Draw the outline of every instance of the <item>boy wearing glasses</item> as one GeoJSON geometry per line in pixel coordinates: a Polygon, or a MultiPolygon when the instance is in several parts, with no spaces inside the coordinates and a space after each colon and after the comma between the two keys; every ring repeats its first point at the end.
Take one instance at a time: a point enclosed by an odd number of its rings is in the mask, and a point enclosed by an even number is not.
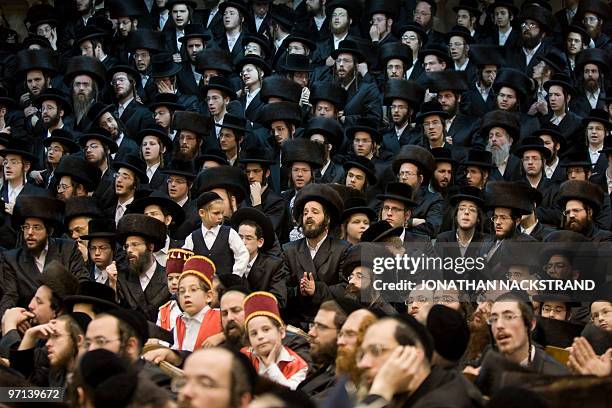
{"type": "Polygon", "coordinates": [[[169,331],[174,329],[177,317],[182,313],[178,303],[178,293],[180,278],[185,263],[189,258],[193,256],[193,252],[177,248],[173,248],[168,251],[168,258],[166,264],[166,269],[168,290],[173,298],[160,307],[156,324],[164,329],[169,331]]]}

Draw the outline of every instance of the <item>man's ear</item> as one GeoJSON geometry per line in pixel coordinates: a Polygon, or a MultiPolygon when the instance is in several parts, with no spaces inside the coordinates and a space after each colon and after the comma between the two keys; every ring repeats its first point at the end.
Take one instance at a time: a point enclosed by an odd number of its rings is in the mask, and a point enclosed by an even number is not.
{"type": "Polygon", "coordinates": [[[138,25],[138,19],[134,19],[132,25],[133,25],[133,29],[137,29],[138,25]]]}

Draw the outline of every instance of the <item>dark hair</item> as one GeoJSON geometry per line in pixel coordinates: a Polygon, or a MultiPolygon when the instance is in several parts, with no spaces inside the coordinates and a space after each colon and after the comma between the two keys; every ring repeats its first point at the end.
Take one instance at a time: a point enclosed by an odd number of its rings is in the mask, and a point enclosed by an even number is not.
{"type": "Polygon", "coordinates": [[[240,406],[239,401],[242,396],[246,394],[252,394],[257,381],[258,376],[252,364],[247,356],[239,351],[229,347],[223,347],[223,349],[231,353],[233,357],[232,359],[230,371],[230,402],[229,406],[235,407],[240,406]]]}
{"type": "Polygon", "coordinates": [[[347,318],[347,314],[340,306],[335,300],[329,300],[322,303],[319,310],[330,311],[335,313],[334,318],[334,324],[337,330],[339,330],[345,322],[347,318]]]}
{"type": "MultiPolygon", "coordinates": [[[[477,212],[477,220],[475,226],[475,232],[482,233],[483,231],[483,227],[485,216],[483,210],[477,205],[476,204],[477,212]]],[[[453,229],[456,230],[458,229],[457,217],[459,209],[459,203],[456,203],[458,204],[454,206],[453,213],[453,229]]]]}
{"type": "Polygon", "coordinates": [[[251,220],[243,220],[245,221],[241,222],[240,226],[245,225],[255,228],[255,234],[257,239],[261,239],[264,238],[263,233],[263,231],[260,225],[255,222],[251,220]]]}
{"type": "Polygon", "coordinates": [[[425,326],[420,323],[413,317],[406,314],[384,318],[383,321],[389,319],[397,323],[394,335],[395,340],[401,345],[421,346],[423,350],[428,363],[431,361],[433,355],[434,347],[433,339],[431,337],[425,326]]]}

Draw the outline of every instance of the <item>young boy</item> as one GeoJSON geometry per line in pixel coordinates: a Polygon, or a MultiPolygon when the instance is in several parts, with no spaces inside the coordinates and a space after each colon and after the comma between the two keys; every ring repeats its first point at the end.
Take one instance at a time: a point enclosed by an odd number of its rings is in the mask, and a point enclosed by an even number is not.
{"type": "Polygon", "coordinates": [[[242,277],[245,274],[249,259],[249,252],[236,231],[228,226],[222,225],[223,219],[224,203],[220,195],[214,192],[204,192],[197,200],[197,205],[202,226],[191,233],[185,241],[184,249],[191,250],[197,255],[202,255],[213,261],[218,274],[226,274],[233,273],[242,277]]]}
{"type": "Polygon", "coordinates": [[[166,330],[170,331],[174,329],[176,318],[182,313],[177,300],[179,280],[183,270],[183,267],[187,259],[194,255],[193,252],[178,248],[168,250],[166,268],[168,290],[173,298],[161,307],[160,306],[156,325],[161,327],[166,330]]]}
{"type": "Polygon", "coordinates": [[[176,319],[174,333],[174,343],[172,348],[178,350],[194,351],[202,347],[207,338],[222,332],[220,311],[209,306],[213,296],[212,289],[212,282],[215,271],[215,265],[211,260],[203,256],[196,255],[189,258],[185,263],[179,279],[178,290],[178,301],[183,312],[176,319]]]}

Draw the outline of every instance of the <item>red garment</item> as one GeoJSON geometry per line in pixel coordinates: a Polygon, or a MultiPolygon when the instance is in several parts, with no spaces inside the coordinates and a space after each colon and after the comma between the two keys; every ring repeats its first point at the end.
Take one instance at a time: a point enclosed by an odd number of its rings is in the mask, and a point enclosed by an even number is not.
{"type": "MultiPolygon", "coordinates": [[[[194,347],[194,351],[201,348],[206,339],[211,336],[222,332],[220,309],[209,309],[204,316],[198,334],[194,347]]],[[[182,350],[182,345],[186,330],[185,324],[181,316],[177,316],[176,325],[175,329],[177,334],[178,342],[178,350],[182,350]]]]}

